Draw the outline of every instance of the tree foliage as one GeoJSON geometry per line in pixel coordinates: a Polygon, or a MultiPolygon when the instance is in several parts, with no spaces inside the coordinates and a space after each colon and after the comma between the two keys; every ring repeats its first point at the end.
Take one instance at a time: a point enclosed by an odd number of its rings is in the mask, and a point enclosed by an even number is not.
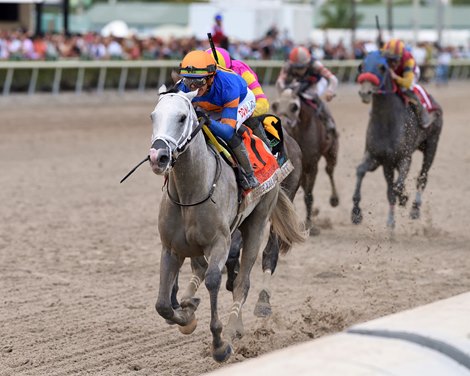
{"type": "MultiPolygon", "coordinates": [[[[320,11],[323,18],[322,28],[342,28],[349,29],[353,28],[353,18],[353,0],[333,0],[324,4],[320,11]]],[[[360,23],[364,16],[356,12],[355,21],[356,28],[360,23]]]]}

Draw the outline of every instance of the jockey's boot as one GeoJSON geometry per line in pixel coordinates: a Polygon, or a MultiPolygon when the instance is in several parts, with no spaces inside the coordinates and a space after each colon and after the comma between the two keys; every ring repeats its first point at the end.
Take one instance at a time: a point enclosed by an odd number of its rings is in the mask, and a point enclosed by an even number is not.
{"type": "Polygon", "coordinates": [[[333,138],[337,138],[337,133],[336,126],[335,122],[329,109],[326,105],[325,103],[321,103],[320,111],[319,115],[320,119],[324,122],[326,128],[327,134],[333,138]]]}
{"type": "Polygon", "coordinates": [[[412,100],[411,104],[415,110],[415,112],[417,117],[418,123],[419,126],[424,129],[428,128],[433,122],[434,121],[434,117],[430,115],[428,111],[423,105],[416,94],[412,91],[410,90],[406,93],[412,100]]]}
{"type": "Polygon", "coordinates": [[[258,138],[259,138],[269,147],[270,151],[272,151],[270,143],[263,126],[257,117],[251,117],[245,121],[244,124],[249,127],[258,138]]]}
{"type": "Polygon", "coordinates": [[[235,133],[231,140],[227,143],[232,149],[240,165],[244,171],[245,179],[241,179],[241,185],[244,190],[252,189],[258,187],[260,184],[256,177],[255,177],[253,168],[249,159],[248,153],[242,141],[242,137],[235,133]]]}

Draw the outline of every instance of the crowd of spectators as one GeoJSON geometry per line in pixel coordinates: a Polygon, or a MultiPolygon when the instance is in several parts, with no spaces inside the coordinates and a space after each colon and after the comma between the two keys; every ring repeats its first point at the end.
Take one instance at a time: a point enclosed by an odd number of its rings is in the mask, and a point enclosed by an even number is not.
{"type": "MultiPolygon", "coordinates": [[[[58,33],[49,33],[39,36],[35,36],[25,31],[19,30],[12,31],[0,30],[0,60],[46,60],[69,59],[97,60],[106,59],[126,60],[149,59],[172,59],[179,60],[188,52],[194,49],[205,49],[209,48],[208,40],[199,40],[194,37],[165,39],[154,37],[145,37],[131,36],[127,38],[118,38],[111,36],[104,37],[98,33],[92,32],[81,34],[66,35],[58,33]]],[[[287,37],[280,35],[276,28],[271,28],[262,39],[250,42],[245,42],[230,40],[228,44],[228,48],[232,56],[237,59],[248,60],[284,60],[295,43],[287,37]]],[[[322,45],[312,43],[308,46],[315,57],[321,60],[327,60],[362,59],[367,52],[376,45],[371,41],[357,41],[352,48],[348,48],[342,40],[334,44],[327,42],[322,45]]],[[[418,65],[425,65],[432,58],[436,58],[441,49],[431,43],[422,43],[412,48],[418,65]]],[[[444,51],[453,58],[466,57],[461,49],[448,48],[444,51]]]]}

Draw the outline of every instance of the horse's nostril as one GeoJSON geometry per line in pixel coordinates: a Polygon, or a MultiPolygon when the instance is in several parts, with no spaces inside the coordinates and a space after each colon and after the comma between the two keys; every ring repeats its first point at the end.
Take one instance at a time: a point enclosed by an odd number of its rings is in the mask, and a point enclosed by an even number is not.
{"type": "Polygon", "coordinates": [[[168,164],[170,159],[168,155],[161,155],[158,159],[158,164],[161,165],[166,165],[168,164]]]}

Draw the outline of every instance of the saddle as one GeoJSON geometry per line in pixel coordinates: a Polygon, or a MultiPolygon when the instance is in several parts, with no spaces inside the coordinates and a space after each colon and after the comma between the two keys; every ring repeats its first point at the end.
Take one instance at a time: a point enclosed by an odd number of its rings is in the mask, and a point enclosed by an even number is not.
{"type": "MultiPolygon", "coordinates": [[[[263,141],[257,137],[253,137],[252,131],[247,126],[242,125],[237,132],[242,138],[242,140],[248,153],[249,159],[254,171],[256,177],[261,184],[261,186],[279,169],[279,165],[274,157],[267,149],[264,145],[263,141]]],[[[240,169],[239,165],[236,161],[235,155],[225,141],[214,135],[206,125],[204,125],[203,129],[206,139],[221,155],[234,170],[240,187],[241,186],[240,181],[244,178],[243,173],[240,169]]]]}

